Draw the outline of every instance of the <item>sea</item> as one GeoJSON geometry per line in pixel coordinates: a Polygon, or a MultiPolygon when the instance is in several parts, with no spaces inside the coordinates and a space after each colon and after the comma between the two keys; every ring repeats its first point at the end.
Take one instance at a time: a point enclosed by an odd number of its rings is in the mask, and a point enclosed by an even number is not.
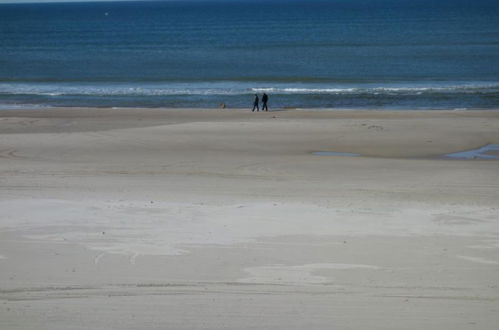
{"type": "Polygon", "coordinates": [[[187,1],[152,1],[0,4],[0,108],[61,106],[68,107],[150,107],[215,108],[221,106],[241,108],[251,107],[255,94],[268,93],[270,110],[292,108],[358,109],[499,109],[499,0],[369,0],[291,1],[277,0],[187,1]]]}

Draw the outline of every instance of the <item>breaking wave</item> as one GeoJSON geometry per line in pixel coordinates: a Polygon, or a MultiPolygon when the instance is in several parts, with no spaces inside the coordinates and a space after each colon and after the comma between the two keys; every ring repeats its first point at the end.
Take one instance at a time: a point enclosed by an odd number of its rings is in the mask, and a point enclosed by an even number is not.
{"type": "Polygon", "coordinates": [[[262,92],[278,94],[331,94],[335,95],[344,94],[370,94],[375,95],[382,94],[395,95],[399,94],[404,95],[416,95],[436,93],[467,93],[471,94],[478,93],[495,93],[499,92],[499,84],[484,84],[480,85],[463,85],[441,86],[415,87],[361,87],[339,88],[257,88],[253,88],[253,92],[262,92]]]}
{"type": "Polygon", "coordinates": [[[351,86],[335,86],[331,87],[324,84],[319,86],[312,84],[307,85],[279,84],[274,85],[267,83],[256,84],[252,83],[244,84],[236,82],[215,83],[199,83],[195,82],[180,84],[150,84],[146,85],[120,84],[102,84],[32,83],[0,83],[0,95],[34,95],[50,97],[67,96],[97,96],[101,97],[138,96],[171,96],[194,95],[244,95],[256,93],[270,93],[276,95],[375,95],[414,95],[441,94],[499,94],[499,83],[481,83],[438,85],[429,85],[375,86],[371,85],[351,86]]]}

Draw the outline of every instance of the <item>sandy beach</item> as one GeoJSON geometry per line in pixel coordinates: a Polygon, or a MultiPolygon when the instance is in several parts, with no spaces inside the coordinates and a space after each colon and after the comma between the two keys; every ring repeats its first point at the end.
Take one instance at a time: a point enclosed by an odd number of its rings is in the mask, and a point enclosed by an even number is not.
{"type": "Polygon", "coordinates": [[[315,110],[293,109],[256,114],[242,109],[168,109],[50,108],[0,110],[0,329],[72,330],[77,329],[455,329],[499,329],[499,160],[447,159],[443,155],[499,143],[499,111],[425,111],[315,110]],[[313,153],[324,151],[353,153],[361,156],[321,156],[313,153]]]}

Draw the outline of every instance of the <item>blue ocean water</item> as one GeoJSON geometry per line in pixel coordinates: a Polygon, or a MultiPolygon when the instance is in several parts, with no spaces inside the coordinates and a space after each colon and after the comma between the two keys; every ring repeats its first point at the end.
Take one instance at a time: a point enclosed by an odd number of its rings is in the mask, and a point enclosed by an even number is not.
{"type": "Polygon", "coordinates": [[[79,106],[216,107],[222,102],[231,107],[246,107],[252,104],[253,93],[269,93],[271,107],[378,108],[420,109],[499,108],[499,1],[479,0],[406,0],[248,1],[214,1],[0,4],[0,106],[30,105],[79,106]]]}

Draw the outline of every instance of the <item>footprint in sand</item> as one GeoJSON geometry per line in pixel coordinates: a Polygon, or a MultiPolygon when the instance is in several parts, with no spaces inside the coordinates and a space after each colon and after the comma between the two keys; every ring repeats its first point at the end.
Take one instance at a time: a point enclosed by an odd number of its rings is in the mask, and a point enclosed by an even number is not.
{"type": "Polygon", "coordinates": [[[373,130],[379,131],[384,130],[384,127],[376,125],[371,125],[367,127],[368,129],[373,130]]]}

